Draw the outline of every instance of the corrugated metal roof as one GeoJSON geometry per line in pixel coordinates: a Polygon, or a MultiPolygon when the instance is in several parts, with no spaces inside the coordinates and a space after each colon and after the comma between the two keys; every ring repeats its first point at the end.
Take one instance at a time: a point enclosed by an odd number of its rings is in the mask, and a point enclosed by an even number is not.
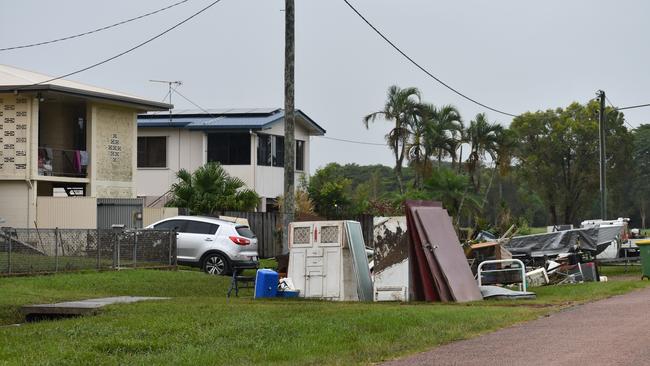
{"type": "Polygon", "coordinates": [[[171,108],[172,106],[168,104],[148,100],[135,96],[111,90],[88,85],[64,79],[60,79],[42,84],[38,84],[54,78],[53,76],[38,73],[0,64],[0,91],[3,90],[11,91],[15,90],[34,91],[55,91],[65,93],[74,94],[97,98],[106,99],[133,104],[143,107],[144,110],[149,109],[162,110],[171,108]]]}
{"type": "MultiPolygon", "coordinates": [[[[204,110],[196,109],[191,109],[173,110],[173,115],[203,115],[208,114],[215,115],[246,115],[267,114],[271,114],[276,112],[281,109],[275,108],[224,108],[222,109],[208,109],[204,110]]],[[[167,112],[151,112],[144,115],[145,116],[167,114],[167,112]]]]}
{"type": "MultiPolygon", "coordinates": [[[[187,112],[187,110],[179,111],[172,111],[172,117],[170,122],[169,114],[161,113],[152,113],[142,114],[138,116],[138,127],[168,127],[185,128],[195,130],[250,130],[248,129],[259,130],[269,128],[274,124],[282,120],[285,112],[281,109],[264,109],[254,108],[252,109],[220,109],[222,110],[211,109],[205,111],[216,111],[213,113],[206,113],[202,111],[197,111],[187,112]]],[[[296,113],[298,123],[302,123],[314,135],[323,135],[326,131],[304,113],[298,110],[296,113]]]]}

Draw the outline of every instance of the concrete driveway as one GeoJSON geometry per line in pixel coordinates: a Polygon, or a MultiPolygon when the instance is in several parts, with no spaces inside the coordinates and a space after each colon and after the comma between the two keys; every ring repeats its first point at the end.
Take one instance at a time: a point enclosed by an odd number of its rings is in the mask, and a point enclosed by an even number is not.
{"type": "Polygon", "coordinates": [[[579,306],[536,320],[500,330],[468,340],[460,341],[439,347],[429,351],[386,363],[385,365],[522,365],[528,366],[540,365],[650,365],[650,287],[639,291],[579,306]]]}

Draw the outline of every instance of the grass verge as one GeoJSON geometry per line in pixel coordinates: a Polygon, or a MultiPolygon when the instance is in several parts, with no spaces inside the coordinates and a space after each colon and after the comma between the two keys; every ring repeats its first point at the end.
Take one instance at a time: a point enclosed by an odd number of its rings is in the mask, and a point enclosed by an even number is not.
{"type": "Polygon", "coordinates": [[[118,272],[89,273],[17,278],[0,278],[0,325],[22,321],[18,311],[20,305],[116,295],[173,296],[173,300],[111,306],[97,316],[25,324],[19,327],[0,327],[0,364],[34,364],[49,365],[90,364],[103,365],[126,364],[362,364],[381,361],[483,333],[550,313],[568,304],[611,296],[646,286],[650,282],[626,281],[535,288],[539,299],[511,306],[510,302],[491,301],[477,302],[470,305],[410,304],[386,303],[375,304],[293,300],[251,300],[251,290],[244,290],[239,298],[227,300],[225,296],[229,283],[229,278],[209,276],[197,271],[163,271],[126,270],[118,272]]]}

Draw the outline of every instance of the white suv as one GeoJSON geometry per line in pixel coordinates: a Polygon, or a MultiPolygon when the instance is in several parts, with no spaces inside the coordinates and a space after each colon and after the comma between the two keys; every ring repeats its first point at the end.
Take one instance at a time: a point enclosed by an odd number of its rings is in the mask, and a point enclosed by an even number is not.
{"type": "Polygon", "coordinates": [[[150,229],[177,230],[177,263],[201,268],[207,273],[216,275],[231,274],[234,267],[243,267],[250,268],[258,265],[257,239],[254,233],[247,226],[211,217],[187,216],[175,216],[157,222],[146,227],[150,229]]]}

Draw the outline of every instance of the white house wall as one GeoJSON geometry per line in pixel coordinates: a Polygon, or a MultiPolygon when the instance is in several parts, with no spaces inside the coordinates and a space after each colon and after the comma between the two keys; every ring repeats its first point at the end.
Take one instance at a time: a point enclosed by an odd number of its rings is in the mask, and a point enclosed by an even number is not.
{"type": "MultiPolygon", "coordinates": [[[[204,164],[207,160],[207,141],[206,134],[202,131],[192,131],[180,128],[140,128],[137,136],[167,136],[167,168],[137,168],[137,196],[158,197],[166,193],[176,181],[176,172],[181,168],[193,171],[204,164]],[[179,142],[179,130],[180,132],[180,145],[179,142]]],[[[257,166],[257,138],[254,133],[251,138],[251,165],[223,165],[224,169],[231,175],[242,179],[248,188],[254,189],[261,196],[267,198],[275,198],[283,193],[284,169],[279,167],[257,166]]],[[[297,140],[305,141],[304,171],[296,171],[296,187],[303,173],[308,175],[310,156],[310,138],[307,130],[301,124],[296,124],[295,135],[297,140]]],[[[272,128],[260,131],[259,133],[284,136],[284,123],[276,123],[272,128]]]]}
{"type": "Polygon", "coordinates": [[[193,171],[204,164],[206,157],[206,146],[204,146],[204,133],[200,131],[193,131],[176,128],[141,128],[138,132],[138,136],[165,136],[167,139],[167,166],[163,168],[138,168],[137,173],[137,192],[138,196],[143,196],[156,197],[165,194],[176,181],[176,172],[182,168],[193,171]]]}

